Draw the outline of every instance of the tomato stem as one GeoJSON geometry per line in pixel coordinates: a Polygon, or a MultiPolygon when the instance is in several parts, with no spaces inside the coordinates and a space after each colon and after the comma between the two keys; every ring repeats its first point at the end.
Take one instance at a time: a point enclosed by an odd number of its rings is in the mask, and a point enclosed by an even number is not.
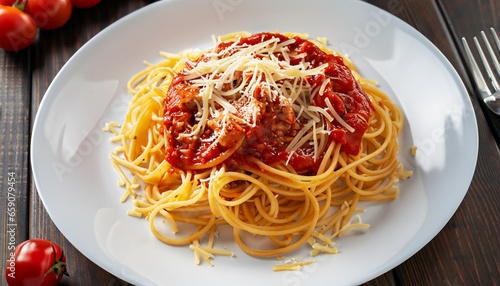
{"type": "Polygon", "coordinates": [[[44,276],[48,275],[49,273],[53,271],[55,274],[57,279],[58,277],[59,279],[59,275],[63,274],[64,275],[69,276],[69,275],[66,269],[66,263],[62,261],[64,256],[64,253],[62,249],[61,250],[61,255],[59,259],[57,259],[55,249],[53,245],[51,245],[54,255],[54,263],[52,267],[46,272],[44,276]]]}
{"type": "Polygon", "coordinates": [[[11,6],[14,7],[22,11],[24,11],[26,2],[28,0],[16,0],[16,2],[11,6]]]}

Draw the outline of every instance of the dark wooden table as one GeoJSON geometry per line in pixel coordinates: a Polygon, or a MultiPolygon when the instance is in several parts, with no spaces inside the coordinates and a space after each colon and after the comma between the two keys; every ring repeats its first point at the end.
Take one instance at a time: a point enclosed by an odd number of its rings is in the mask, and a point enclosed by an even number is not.
{"type": "MultiPolygon", "coordinates": [[[[475,174],[465,199],[455,214],[440,233],[428,244],[411,258],[389,272],[365,284],[367,285],[499,285],[500,281],[500,159],[498,144],[500,118],[490,112],[477,100],[476,91],[460,40],[463,35],[469,39],[492,26],[500,30],[500,0],[370,0],[369,2],[393,14],[417,29],[438,47],[455,67],[467,87],[476,113],[479,132],[479,154],[475,174]]],[[[69,22],[62,28],[51,31],[40,31],[35,44],[19,52],[5,52],[0,49],[0,147],[0,197],[1,251],[0,264],[2,271],[2,285],[6,285],[4,271],[8,255],[8,234],[7,193],[9,176],[15,176],[16,204],[15,221],[16,227],[15,234],[16,244],[30,238],[43,238],[51,240],[62,246],[71,261],[69,267],[70,277],[65,277],[62,284],[69,285],[127,285],[86,258],[68,242],[51,221],[37,193],[32,177],[29,159],[29,150],[32,125],[40,102],[47,88],[64,63],[86,42],[103,29],[122,17],[152,2],[144,0],[104,0],[97,7],[84,10],[75,9],[69,22]]]]}

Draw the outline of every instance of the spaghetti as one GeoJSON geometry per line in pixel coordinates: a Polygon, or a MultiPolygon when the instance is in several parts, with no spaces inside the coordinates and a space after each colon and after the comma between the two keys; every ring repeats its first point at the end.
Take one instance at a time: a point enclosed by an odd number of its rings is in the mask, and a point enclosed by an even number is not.
{"type": "Polygon", "coordinates": [[[349,59],[329,50],[322,44],[297,34],[262,33],[253,35],[243,32],[214,39],[213,47],[205,51],[187,51],[179,54],[161,53],[167,60],[150,66],[130,79],[128,89],[132,97],[125,120],[118,133],[116,123],[105,127],[116,135],[110,139],[121,144],[110,154],[113,165],[121,177],[120,182],[126,189],[121,201],[132,198],[134,205],[131,215],[146,218],[153,234],[160,240],[171,245],[191,245],[197,262],[200,254],[208,263],[213,254],[232,255],[232,252],[213,249],[216,227],[223,224],[232,226],[235,241],[242,250],[250,255],[264,257],[284,255],[309,242],[312,248],[311,255],[337,252],[332,240],[355,227],[369,227],[360,221],[352,224],[360,201],[385,201],[397,198],[398,190],[395,183],[412,175],[410,171],[405,171],[397,158],[398,145],[397,138],[403,127],[403,117],[397,106],[370,81],[361,77],[349,59]],[[194,226],[194,231],[183,236],[166,234],[157,229],[159,216],[169,223],[175,234],[179,229],[179,224],[194,226]],[[244,238],[247,233],[267,237],[274,247],[252,247],[252,239],[244,238]],[[204,236],[208,237],[208,246],[202,247],[199,240],[204,236]],[[121,168],[127,169],[134,175],[131,181],[121,168]]]}

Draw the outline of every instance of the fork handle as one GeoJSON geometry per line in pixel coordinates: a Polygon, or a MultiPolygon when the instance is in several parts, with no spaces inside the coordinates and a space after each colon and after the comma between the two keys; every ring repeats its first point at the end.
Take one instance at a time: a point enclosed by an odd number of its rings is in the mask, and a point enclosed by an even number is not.
{"type": "Polygon", "coordinates": [[[493,135],[496,142],[498,148],[500,149],[500,116],[494,113],[480,100],[479,101],[480,105],[488,125],[493,135]]]}

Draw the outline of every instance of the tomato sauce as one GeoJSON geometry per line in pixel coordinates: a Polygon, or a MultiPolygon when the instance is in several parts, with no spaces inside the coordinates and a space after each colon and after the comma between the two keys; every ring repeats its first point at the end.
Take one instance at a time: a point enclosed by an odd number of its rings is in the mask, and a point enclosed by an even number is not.
{"type": "MultiPolygon", "coordinates": [[[[256,90],[253,96],[246,104],[259,110],[256,122],[251,126],[242,124],[236,119],[228,121],[225,144],[213,135],[219,127],[216,121],[212,121],[212,125],[197,137],[189,135],[196,125],[193,114],[199,110],[193,107],[193,99],[199,92],[198,88],[189,85],[189,80],[184,80],[185,73],[180,73],[172,82],[165,100],[164,118],[166,145],[166,160],[175,167],[183,169],[191,166],[207,164],[220,156],[231,147],[231,142],[242,142],[238,149],[225,163],[230,169],[237,169],[240,164],[252,165],[249,158],[254,157],[268,164],[287,162],[299,172],[316,172],[321,161],[322,153],[315,159],[312,147],[302,147],[292,154],[286,151],[289,142],[307,122],[297,118],[291,107],[287,107],[285,102],[264,100],[260,90],[256,90]]],[[[342,119],[355,130],[351,132],[335,120],[326,123],[329,133],[329,140],[342,144],[342,151],[354,155],[359,153],[361,139],[367,128],[371,110],[370,100],[347,66],[343,62],[341,57],[325,53],[313,43],[295,36],[294,43],[288,45],[289,53],[298,54],[306,54],[305,59],[313,69],[327,63],[325,74],[306,77],[313,90],[327,81],[323,94],[315,94],[311,103],[328,111],[328,101],[342,119]]],[[[255,45],[276,37],[281,42],[291,39],[280,34],[268,33],[260,33],[239,40],[238,46],[255,45]]],[[[230,47],[234,43],[221,43],[214,49],[217,53],[230,47]]],[[[300,64],[301,58],[290,57],[290,65],[300,64]]],[[[285,58],[280,52],[274,54],[280,61],[285,58]]],[[[208,59],[202,56],[194,64],[208,59]]],[[[192,69],[192,65],[187,65],[186,70],[192,69]]]]}

